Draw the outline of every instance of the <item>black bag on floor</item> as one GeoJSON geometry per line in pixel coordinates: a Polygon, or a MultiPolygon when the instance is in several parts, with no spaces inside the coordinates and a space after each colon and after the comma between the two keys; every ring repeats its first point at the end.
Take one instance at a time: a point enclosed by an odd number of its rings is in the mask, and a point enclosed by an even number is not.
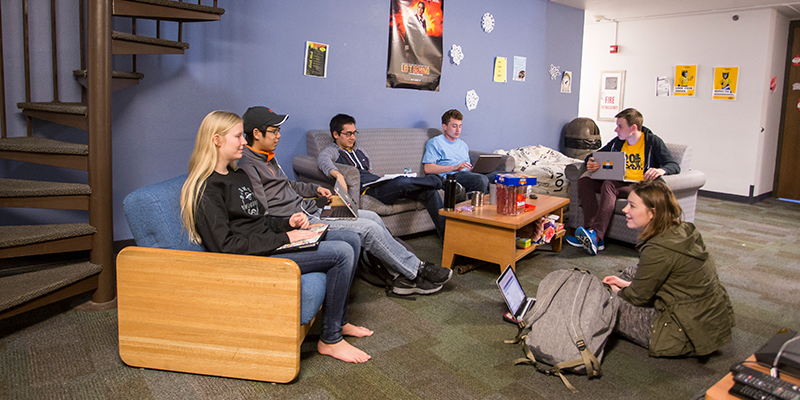
{"type": "MultiPolygon", "coordinates": [[[[413,300],[414,298],[410,296],[399,296],[394,294],[392,290],[394,286],[394,276],[387,268],[382,261],[362,248],[362,250],[357,271],[357,275],[365,281],[377,287],[384,288],[388,296],[403,298],[413,300]]],[[[413,252],[413,249],[405,242],[397,238],[394,238],[408,250],[413,252]]]]}
{"type": "Polygon", "coordinates": [[[505,343],[521,343],[527,357],[516,360],[515,364],[525,363],[532,364],[542,373],[558,376],[571,391],[578,392],[561,373],[568,372],[588,375],[588,378],[599,377],[601,373],[600,362],[602,358],[605,344],[616,323],[618,303],[611,289],[599,279],[587,271],[574,269],[554,271],[545,276],[538,287],[536,304],[520,324],[520,328],[516,338],[505,343]]]}

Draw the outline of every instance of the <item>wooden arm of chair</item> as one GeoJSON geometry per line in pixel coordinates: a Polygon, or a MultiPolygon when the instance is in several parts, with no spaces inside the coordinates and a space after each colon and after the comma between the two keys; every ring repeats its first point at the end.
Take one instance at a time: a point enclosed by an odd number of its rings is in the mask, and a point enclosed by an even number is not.
{"type": "Polygon", "coordinates": [[[301,300],[301,275],[298,266],[291,260],[275,258],[136,247],[124,248],[117,257],[118,313],[120,358],[130,366],[275,382],[289,382],[299,373],[299,348],[308,329],[300,326],[301,300]]]}

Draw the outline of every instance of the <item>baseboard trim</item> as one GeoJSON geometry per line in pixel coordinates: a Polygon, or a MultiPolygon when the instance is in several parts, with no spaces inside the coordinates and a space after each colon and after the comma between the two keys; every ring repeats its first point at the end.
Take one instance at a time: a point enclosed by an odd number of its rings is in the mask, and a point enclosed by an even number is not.
{"type": "Polygon", "coordinates": [[[724,193],[715,192],[703,190],[698,190],[698,196],[702,197],[748,204],[754,204],[761,201],[773,197],[772,191],[756,196],[751,195],[747,196],[735,195],[724,193]]]}

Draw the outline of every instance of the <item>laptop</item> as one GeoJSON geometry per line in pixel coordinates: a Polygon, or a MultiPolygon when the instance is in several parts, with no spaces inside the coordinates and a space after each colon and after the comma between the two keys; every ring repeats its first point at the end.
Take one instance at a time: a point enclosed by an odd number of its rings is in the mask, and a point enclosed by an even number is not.
{"type": "Polygon", "coordinates": [[[626,165],[627,158],[625,152],[610,152],[605,151],[601,152],[594,152],[593,156],[596,162],[600,163],[600,169],[591,174],[591,178],[599,180],[609,180],[629,182],[633,182],[635,181],[625,179],[626,165]]]}
{"type": "Polygon", "coordinates": [[[336,180],[334,187],[334,191],[341,199],[345,205],[340,205],[336,206],[326,205],[323,208],[319,219],[326,220],[354,220],[358,218],[358,210],[354,206],[354,202],[342,185],[336,180]]]}
{"type": "Polygon", "coordinates": [[[315,224],[309,226],[308,230],[313,231],[316,235],[309,239],[295,241],[284,245],[276,249],[272,254],[277,254],[299,250],[316,248],[327,233],[329,225],[325,224],[315,224]]]}
{"type": "Polygon", "coordinates": [[[478,173],[483,173],[481,174],[492,172],[496,170],[497,166],[501,163],[502,155],[496,154],[484,154],[479,156],[479,159],[475,163],[472,168],[471,172],[478,173]]]}
{"type": "Polygon", "coordinates": [[[508,307],[515,320],[522,321],[527,312],[532,308],[536,301],[535,298],[527,297],[522,288],[512,267],[509,265],[497,280],[497,284],[501,291],[508,307]]]}

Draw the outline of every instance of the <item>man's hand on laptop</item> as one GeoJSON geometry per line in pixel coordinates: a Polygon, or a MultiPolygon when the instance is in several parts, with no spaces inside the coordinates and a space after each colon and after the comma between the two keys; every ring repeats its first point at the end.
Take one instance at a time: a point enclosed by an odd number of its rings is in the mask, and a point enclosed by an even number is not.
{"type": "Polygon", "coordinates": [[[330,190],[321,186],[319,186],[317,190],[317,192],[319,196],[323,196],[329,199],[332,197],[332,194],[330,190]]]}
{"type": "Polygon", "coordinates": [[[667,172],[663,169],[659,168],[651,168],[646,171],[645,170],[644,176],[643,176],[645,180],[653,180],[658,178],[664,175],[667,172]]]}
{"type": "Polygon", "coordinates": [[[593,172],[597,171],[600,167],[600,163],[596,162],[594,158],[595,157],[590,157],[587,161],[586,165],[587,169],[588,170],[586,171],[593,172]]]}
{"type": "Polygon", "coordinates": [[[455,166],[454,172],[455,171],[468,170],[468,171],[472,169],[473,167],[471,163],[467,162],[462,162],[455,166]]]}
{"type": "Polygon", "coordinates": [[[303,229],[307,229],[309,225],[308,217],[302,212],[299,212],[292,215],[289,219],[290,226],[294,228],[303,229]]]}

